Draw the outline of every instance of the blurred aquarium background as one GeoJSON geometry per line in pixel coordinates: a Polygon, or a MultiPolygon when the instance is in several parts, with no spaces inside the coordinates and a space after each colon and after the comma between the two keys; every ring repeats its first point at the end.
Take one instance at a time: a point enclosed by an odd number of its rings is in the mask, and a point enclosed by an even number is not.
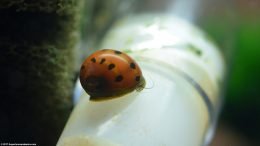
{"type": "Polygon", "coordinates": [[[207,32],[217,43],[219,46],[224,45],[230,46],[234,48],[231,53],[232,58],[230,59],[229,72],[226,90],[224,96],[224,104],[220,116],[219,122],[211,146],[229,145],[240,146],[255,146],[260,145],[260,97],[259,93],[260,85],[260,67],[259,63],[260,47],[260,2],[259,0],[235,0],[228,4],[231,4],[233,9],[222,9],[226,4],[228,2],[218,3],[212,3],[214,6],[209,7],[209,13],[204,13],[202,25],[203,30],[207,32]],[[233,25],[231,27],[227,25],[233,25]],[[229,17],[225,16],[229,15],[229,17]]]}

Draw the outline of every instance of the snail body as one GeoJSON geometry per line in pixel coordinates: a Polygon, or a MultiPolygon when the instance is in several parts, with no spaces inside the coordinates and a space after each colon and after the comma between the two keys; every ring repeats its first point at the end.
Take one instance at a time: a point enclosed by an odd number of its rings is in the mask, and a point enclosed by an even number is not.
{"type": "Polygon", "coordinates": [[[90,55],[83,63],[80,70],[80,80],[81,84],[84,89],[90,96],[90,100],[104,100],[119,97],[135,90],[140,91],[144,88],[145,84],[145,80],[142,74],[142,72],[139,66],[131,57],[124,53],[120,51],[109,49],[105,49],[103,50],[99,50],[90,55]]]}

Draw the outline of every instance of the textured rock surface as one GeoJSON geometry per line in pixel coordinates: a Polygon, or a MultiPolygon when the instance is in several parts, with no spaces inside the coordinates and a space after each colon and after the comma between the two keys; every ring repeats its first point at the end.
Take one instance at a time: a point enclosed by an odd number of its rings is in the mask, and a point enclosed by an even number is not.
{"type": "Polygon", "coordinates": [[[73,75],[75,59],[75,48],[79,38],[80,17],[83,4],[83,0],[1,0],[0,5],[0,48],[1,80],[0,96],[1,100],[0,105],[0,142],[24,142],[35,143],[38,145],[55,145],[58,138],[66,121],[72,106],[71,95],[73,80],[73,75]]]}

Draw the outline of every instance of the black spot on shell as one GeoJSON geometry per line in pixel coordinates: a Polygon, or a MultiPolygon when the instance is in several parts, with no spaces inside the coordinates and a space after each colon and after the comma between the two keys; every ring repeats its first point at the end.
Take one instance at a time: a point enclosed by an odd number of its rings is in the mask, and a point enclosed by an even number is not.
{"type": "Polygon", "coordinates": [[[111,69],[115,68],[115,64],[111,63],[113,64],[109,64],[108,69],[109,70],[113,70],[111,69]]]}
{"type": "Polygon", "coordinates": [[[115,51],[115,54],[121,54],[123,53],[119,51],[115,51]]]}
{"type": "Polygon", "coordinates": [[[123,80],[123,76],[122,75],[118,75],[115,79],[116,82],[119,82],[123,80]]]}
{"type": "Polygon", "coordinates": [[[103,58],[102,58],[100,62],[100,64],[102,64],[107,60],[103,58]]]}
{"type": "Polygon", "coordinates": [[[136,69],[136,67],[135,63],[130,63],[130,68],[135,69],[136,69]]]}
{"type": "Polygon", "coordinates": [[[90,60],[94,63],[97,61],[95,60],[97,59],[93,58],[90,60]]]}
{"type": "Polygon", "coordinates": [[[81,67],[81,70],[84,70],[85,68],[85,66],[83,64],[81,67]]]}
{"type": "Polygon", "coordinates": [[[140,76],[136,76],[135,80],[138,81],[140,81],[140,76]]]}

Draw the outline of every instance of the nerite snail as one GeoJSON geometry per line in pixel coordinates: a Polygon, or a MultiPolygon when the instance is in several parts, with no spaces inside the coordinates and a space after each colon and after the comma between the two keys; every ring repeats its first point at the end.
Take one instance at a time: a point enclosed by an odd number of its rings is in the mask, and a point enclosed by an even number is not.
{"type": "Polygon", "coordinates": [[[81,84],[84,89],[90,96],[90,100],[104,100],[119,97],[135,90],[140,92],[145,86],[145,80],[143,76],[142,72],[139,66],[131,57],[124,53],[116,50],[108,49],[99,50],[90,55],[83,63],[80,70],[80,80],[81,84]]]}

